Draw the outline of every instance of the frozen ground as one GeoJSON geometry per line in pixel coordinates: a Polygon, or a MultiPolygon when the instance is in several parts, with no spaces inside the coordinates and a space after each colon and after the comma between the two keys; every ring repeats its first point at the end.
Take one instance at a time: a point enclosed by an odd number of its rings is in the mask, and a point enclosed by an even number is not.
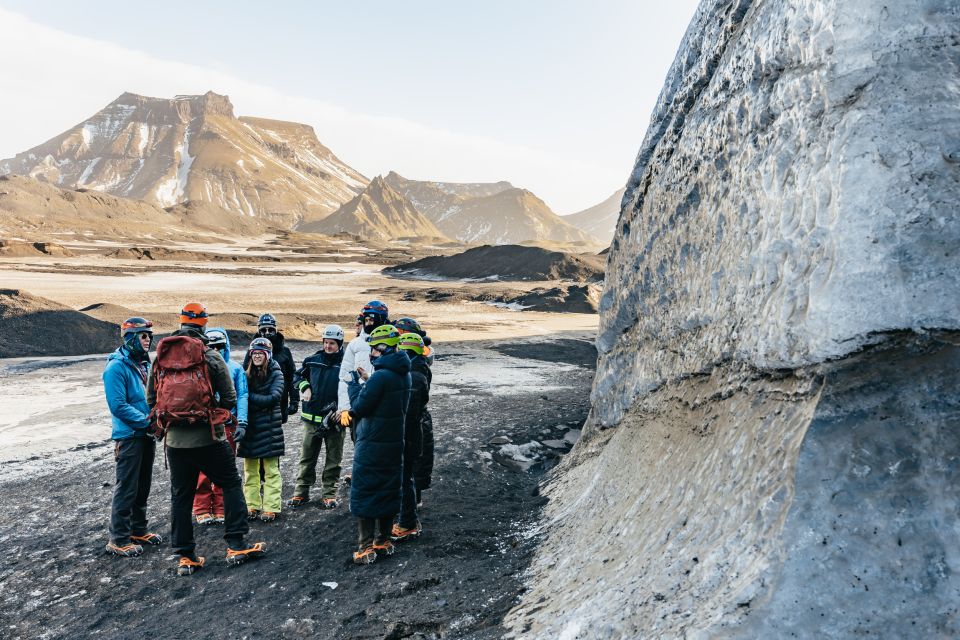
{"type": "MultiPolygon", "coordinates": [[[[424,536],[400,547],[396,555],[365,568],[350,563],[356,524],[345,508],[327,513],[311,505],[270,525],[254,523],[252,537],[268,541],[271,550],[267,559],[232,571],[222,563],[223,545],[220,528],[197,530],[198,542],[210,565],[193,578],[176,578],[168,547],[150,549],[140,558],[120,561],[102,554],[114,471],[99,380],[101,358],[10,360],[0,364],[0,405],[13,408],[0,424],[0,440],[5,455],[0,481],[6,515],[0,515],[0,540],[9,555],[0,572],[0,636],[14,638],[128,638],[135,634],[151,637],[255,638],[370,638],[437,637],[494,638],[503,635],[501,622],[522,591],[521,577],[537,539],[536,523],[543,501],[536,494],[542,470],[556,462],[559,448],[527,446],[532,464],[510,464],[498,442],[526,443],[571,441],[586,416],[595,355],[585,333],[548,337],[439,344],[431,406],[437,435],[437,467],[422,515],[424,536]]],[[[169,534],[169,486],[161,458],[157,459],[149,511],[155,530],[169,534]]],[[[286,424],[286,456],[282,462],[285,498],[291,494],[302,431],[297,418],[286,424]]],[[[293,342],[294,356],[299,362],[315,345],[293,342]]]]}

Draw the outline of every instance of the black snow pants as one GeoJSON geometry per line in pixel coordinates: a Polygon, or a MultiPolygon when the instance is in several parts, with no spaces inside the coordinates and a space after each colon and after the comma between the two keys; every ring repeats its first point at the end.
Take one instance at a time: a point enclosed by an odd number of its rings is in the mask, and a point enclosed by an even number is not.
{"type": "Polygon", "coordinates": [[[243,495],[241,479],[237,470],[236,459],[230,446],[225,440],[197,448],[166,448],[167,458],[170,470],[171,492],[171,540],[174,551],[182,556],[195,557],[195,542],[193,532],[192,509],[199,473],[203,472],[213,484],[222,489],[225,521],[225,531],[224,538],[231,549],[245,549],[244,538],[250,529],[247,520],[247,506],[243,495]]]}
{"type": "Polygon", "coordinates": [[[413,468],[413,477],[416,488],[417,502],[419,502],[421,492],[431,486],[434,463],[434,433],[431,414],[428,409],[424,409],[421,421],[422,437],[422,452],[415,462],[413,468]]]}
{"type": "Polygon", "coordinates": [[[151,488],[156,445],[155,441],[148,437],[133,437],[115,441],[116,479],[112,503],[109,533],[111,542],[120,547],[130,544],[130,535],[144,535],[147,531],[148,522],[146,512],[147,502],[151,488]]]}

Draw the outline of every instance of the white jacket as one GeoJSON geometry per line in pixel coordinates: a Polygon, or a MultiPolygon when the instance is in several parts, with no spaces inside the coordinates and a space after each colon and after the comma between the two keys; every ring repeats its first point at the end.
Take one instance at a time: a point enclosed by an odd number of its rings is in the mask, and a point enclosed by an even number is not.
{"type": "MultiPolygon", "coordinates": [[[[347,383],[353,379],[352,373],[360,366],[369,374],[373,374],[373,368],[370,358],[370,347],[366,341],[368,334],[364,331],[359,335],[351,340],[346,347],[340,369],[340,379],[338,387],[338,410],[343,411],[351,409],[351,406],[347,389],[347,383]]],[[[360,383],[366,382],[361,378],[360,383]]]]}

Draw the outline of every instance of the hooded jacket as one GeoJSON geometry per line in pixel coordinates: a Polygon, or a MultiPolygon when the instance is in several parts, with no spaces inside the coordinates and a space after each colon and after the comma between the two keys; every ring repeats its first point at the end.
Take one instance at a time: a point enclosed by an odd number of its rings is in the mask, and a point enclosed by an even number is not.
{"type": "MultiPolygon", "coordinates": [[[[204,354],[212,390],[215,394],[217,406],[230,410],[234,408],[237,402],[237,395],[229,369],[220,353],[215,349],[207,347],[204,354]]],[[[210,445],[215,441],[209,428],[199,425],[183,425],[173,424],[167,433],[166,446],[173,448],[196,448],[210,445]]],[[[147,403],[152,408],[156,403],[156,381],[157,367],[152,367],[147,387],[147,403]]],[[[185,326],[170,335],[192,337],[200,340],[206,345],[208,340],[200,329],[185,326]]],[[[223,427],[218,427],[216,441],[226,441],[223,427]]]]}
{"type": "MultiPolygon", "coordinates": [[[[112,417],[112,439],[121,440],[145,435],[145,432],[149,425],[149,407],[146,400],[144,380],[141,376],[141,370],[137,363],[132,359],[126,346],[122,346],[108,356],[106,365],[102,376],[106,399],[112,417]]],[[[147,366],[149,372],[149,360],[147,366]]]]}
{"type": "Polygon", "coordinates": [[[336,403],[338,399],[338,389],[341,363],[344,354],[342,349],[334,354],[328,354],[321,350],[305,359],[301,368],[296,374],[295,385],[300,393],[309,388],[311,392],[311,400],[302,402],[301,411],[301,419],[314,424],[322,422],[324,415],[323,408],[331,402],[336,403]]]}
{"type": "Polygon", "coordinates": [[[248,375],[248,426],[244,437],[238,444],[237,456],[245,458],[272,458],[284,455],[284,438],[282,422],[281,401],[283,394],[284,380],[280,365],[272,357],[267,363],[267,375],[259,380],[248,375]]]}
{"type": "Polygon", "coordinates": [[[222,332],[226,338],[226,343],[223,355],[225,361],[232,378],[237,396],[237,404],[230,410],[237,419],[239,423],[248,423],[248,388],[246,375],[243,367],[239,364],[231,361],[230,340],[228,332],[223,327],[212,327],[207,329],[209,331],[217,330],[222,332]]]}
{"type": "Polygon", "coordinates": [[[340,382],[338,388],[338,410],[344,411],[351,409],[351,395],[349,391],[350,385],[354,383],[364,384],[364,381],[355,374],[357,367],[361,367],[370,374],[374,371],[370,359],[370,347],[366,340],[369,335],[364,329],[360,335],[350,341],[344,350],[344,354],[340,370],[340,382]]]}
{"type": "Polygon", "coordinates": [[[402,352],[395,350],[378,358],[374,365],[374,372],[360,390],[353,404],[352,412],[359,421],[357,425],[350,498],[351,512],[360,518],[381,518],[399,513],[404,447],[405,416],[409,404],[411,387],[411,360],[402,352]]]}
{"type": "Polygon", "coordinates": [[[411,378],[412,384],[409,404],[405,418],[405,440],[404,459],[408,468],[412,468],[417,458],[422,454],[423,444],[422,420],[427,406],[432,378],[432,373],[426,357],[406,351],[411,361],[411,378]]]}

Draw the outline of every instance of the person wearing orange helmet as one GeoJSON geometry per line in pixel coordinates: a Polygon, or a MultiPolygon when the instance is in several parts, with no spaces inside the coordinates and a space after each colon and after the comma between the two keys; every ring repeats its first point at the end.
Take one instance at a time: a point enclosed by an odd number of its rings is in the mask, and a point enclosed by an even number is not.
{"type": "Polygon", "coordinates": [[[172,548],[179,555],[178,576],[190,575],[204,566],[204,558],[197,555],[193,529],[192,510],[199,474],[203,473],[223,491],[227,564],[234,565],[265,555],[265,543],[246,544],[245,538],[249,530],[246,505],[233,451],[227,441],[225,424],[212,420],[216,416],[225,414],[227,418],[238,399],[231,374],[221,354],[209,346],[204,331],[208,321],[207,309],[200,303],[189,303],[183,307],[180,316],[180,329],[160,342],[157,349],[158,355],[148,383],[147,400],[158,422],[164,417],[157,409],[178,400],[164,397],[166,384],[177,384],[181,395],[196,393],[203,398],[212,398],[204,413],[211,418],[182,420],[174,413],[174,419],[163,422],[167,459],[170,471],[172,548]],[[195,367],[197,390],[184,389],[184,377],[175,375],[175,368],[183,370],[187,365],[195,367]],[[176,366],[166,370],[165,358],[169,352],[176,366]],[[200,353],[203,361],[196,365],[186,361],[200,353]]]}

